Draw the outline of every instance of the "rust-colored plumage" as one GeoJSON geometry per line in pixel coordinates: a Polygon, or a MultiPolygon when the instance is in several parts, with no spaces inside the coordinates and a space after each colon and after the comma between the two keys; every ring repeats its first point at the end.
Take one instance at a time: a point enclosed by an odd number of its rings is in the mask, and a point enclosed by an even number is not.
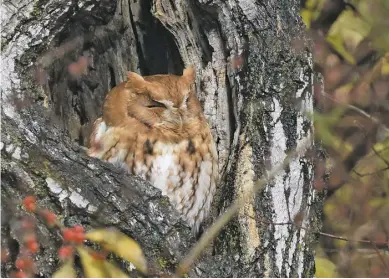
{"type": "Polygon", "coordinates": [[[216,187],[218,172],[216,147],[209,128],[193,89],[194,79],[194,71],[191,67],[183,71],[183,76],[167,75],[141,76],[132,72],[128,72],[128,80],[113,88],[106,98],[103,109],[103,116],[95,121],[90,139],[89,155],[108,161],[148,180],[170,198],[171,202],[196,233],[202,220],[208,215],[216,187]]]}

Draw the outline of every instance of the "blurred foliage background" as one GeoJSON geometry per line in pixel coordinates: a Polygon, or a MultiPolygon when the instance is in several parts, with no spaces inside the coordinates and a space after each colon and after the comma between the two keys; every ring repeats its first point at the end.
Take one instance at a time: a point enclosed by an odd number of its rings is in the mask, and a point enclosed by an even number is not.
{"type": "Polygon", "coordinates": [[[327,152],[326,161],[317,163],[315,187],[320,191],[327,191],[327,197],[324,207],[324,221],[319,244],[316,250],[316,277],[389,277],[389,248],[388,244],[389,226],[389,39],[389,1],[385,0],[301,0],[301,14],[313,43],[313,54],[315,69],[321,73],[324,82],[315,85],[315,99],[318,110],[315,116],[315,133],[327,152]]]}

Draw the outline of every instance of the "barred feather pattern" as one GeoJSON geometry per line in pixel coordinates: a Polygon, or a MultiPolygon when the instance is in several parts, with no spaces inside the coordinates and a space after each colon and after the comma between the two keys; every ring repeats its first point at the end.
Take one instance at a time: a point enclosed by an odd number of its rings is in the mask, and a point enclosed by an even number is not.
{"type": "Polygon", "coordinates": [[[198,233],[201,222],[209,215],[212,200],[215,193],[218,176],[217,151],[208,124],[203,131],[189,138],[184,138],[178,141],[171,141],[167,138],[160,137],[157,133],[137,133],[130,127],[125,125],[112,127],[108,126],[102,118],[98,118],[94,124],[90,140],[89,155],[107,161],[147,180],[162,191],[163,195],[168,196],[172,205],[181,213],[182,217],[191,227],[194,233],[198,233]]]}

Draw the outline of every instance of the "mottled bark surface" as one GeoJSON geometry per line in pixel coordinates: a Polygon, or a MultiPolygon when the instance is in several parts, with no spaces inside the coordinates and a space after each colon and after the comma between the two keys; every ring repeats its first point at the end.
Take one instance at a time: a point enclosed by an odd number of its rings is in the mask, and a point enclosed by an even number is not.
{"type": "MultiPolygon", "coordinates": [[[[312,64],[298,12],[298,1],[257,1],[253,0],[213,1],[192,0],[116,1],[4,1],[2,9],[2,137],[1,141],[2,171],[2,237],[12,247],[17,247],[17,236],[12,233],[12,220],[24,212],[15,204],[28,192],[36,194],[40,202],[60,215],[65,224],[82,223],[89,228],[99,226],[116,226],[142,244],[151,265],[160,272],[171,272],[176,264],[188,251],[195,241],[159,192],[147,183],[124,173],[107,164],[88,158],[79,146],[84,144],[90,125],[100,114],[105,94],[114,86],[125,79],[127,71],[132,70],[144,75],[160,73],[181,73],[185,65],[193,64],[197,71],[197,92],[217,142],[223,176],[214,205],[213,215],[207,225],[237,197],[250,191],[254,181],[264,175],[313,132],[311,120],[304,113],[312,111],[312,64]],[[68,66],[81,56],[87,57],[87,71],[77,79],[69,74],[68,66]]],[[[314,235],[289,224],[298,215],[304,227],[314,229],[320,225],[320,198],[312,190],[313,166],[309,157],[298,157],[259,194],[253,194],[252,198],[223,231],[208,254],[197,263],[190,276],[209,277],[312,276],[314,271],[313,250],[314,235]]],[[[40,225],[40,234],[45,243],[39,255],[41,276],[50,276],[57,266],[56,251],[60,243],[56,236],[40,225]]],[[[11,268],[9,263],[2,270],[3,274],[11,268]]]]}
{"type": "MultiPolygon", "coordinates": [[[[13,120],[3,115],[2,132],[2,141],[5,146],[2,151],[2,244],[14,251],[17,246],[13,241],[21,241],[21,236],[17,232],[19,218],[28,214],[18,205],[27,193],[36,195],[39,205],[57,213],[58,217],[68,227],[78,224],[86,225],[86,229],[108,227],[116,227],[138,241],[144,250],[153,269],[158,269],[161,261],[167,264],[181,258],[193,242],[189,229],[184,226],[178,215],[171,207],[167,198],[161,197],[160,191],[138,178],[128,176],[125,172],[85,155],[78,145],[70,143],[60,130],[47,124],[39,126],[36,124],[45,120],[41,115],[28,112],[31,119],[25,127],[18,126],[13,120]]],[[[38,222],[38,240],[41,245],[41,251],[37,258],[39,276],[50,276],[58,265],[57,251],[61,244],[56,232],[48,230],[44,222],[38,222]]],[[[5,269],[12,267],[8,264],[5,269]]]]}

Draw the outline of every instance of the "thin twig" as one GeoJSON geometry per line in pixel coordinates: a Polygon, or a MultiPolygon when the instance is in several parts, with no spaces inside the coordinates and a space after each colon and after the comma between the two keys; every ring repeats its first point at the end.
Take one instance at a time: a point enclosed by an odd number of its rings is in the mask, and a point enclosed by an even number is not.
{"type": "Polygon", "coordinates": [[[389,245],[389,243],[388,242],[384,243],[386,242],[379,243],[374,241],[368,240],[355,239],[351,239],[344,237],[339,236],[327,233],[322,232],[318,232],[320,235],[344,241],[351,242],[363,243],[370,244],[374,246],[378,244],[381,245],[389,245]]]}
{"type": "Polygon", "coordinates": [[[385,245],[389,246],[389,242],[377,242],[369,240],[363,240],[351,239],[344,237],[331,234],[323,232],[312,231],[312,229],[304,227],[305,226],[298,225],[293,222],[284,222],[276,223],[269,220],[260,219],[256,218],[253,216],[246,214],[246,216],[258,222],[264,223],[269,225],[280,226],[284,226],[291,225],[304,230],[306,231],[310,231],[314,233],[317,233],[323,236],[344,241],[371,244],[375,246],[378,245],[385,245]]]}
{"type": "Polygon", "coordinates": [[[389,168],[389,161],[380,154],[381,153],[377,151],[373,145],[372,149],[373,151],[376,155],[377,156],[383,161],[384,161],[384,162],[389,168]]]}
{"type": "Polygon", "coordinates": [[[375,175],[379,173],[384,171],[389,170],[389,166],[387,167],[386,167],[382,169],[377,170],[373,172],[365,173],[360,173],[354,170],[353,169],[353,173],[354,173],[360,177],[362,178],[363,177],[375,175]]]}
{"type": "MultiPolygon", "coordinates": [[[[349,104],[345,104],[342,102],[333,97],[329,94],[325,92],[323,92],[323,95],[332,101],[336,103],[344,105],[353,110],[364,116],[372,121],[376,124],[380,125],[381,123],[381,121],[369,114],[363,110],[353,105],[349,104]]],[[[388,133],[389,131],[389,129],[383,125],[383,127],[388,133]]]]}
{"type": "Polygon", "coordinates": [[[389,273],[389,269],[388,265],[385,260],[382,256],[375,244],[372,245],[377,255],[385,268],[388,273],[389,273]]]}
{"type": "MultiPolygon", "coordinates": [[[[219,216],[210,228],[204,233],[200,239],[192,249],[187,256],[179,265],[176,272],[175,277],[182,277],[183,274],[188,272],[190,267],[199,256],[205,248],[218,234],[222,229],[232,218],[235,214],[246,202],[248,195],[244,195],[236,200],[234,204],[233,204],[227,209],[223,215],[219,216]]],[[[286,157],[282,163],[275,167],[268,173],[267,178],[263,178],[256,181],[253,187],[253,192],[255,193],[263,189],[269,181],[272,179],[290,163],[292,159],[307,149],[311,144],[311,138],[309,135],[303,143],[286,157]]]]}

